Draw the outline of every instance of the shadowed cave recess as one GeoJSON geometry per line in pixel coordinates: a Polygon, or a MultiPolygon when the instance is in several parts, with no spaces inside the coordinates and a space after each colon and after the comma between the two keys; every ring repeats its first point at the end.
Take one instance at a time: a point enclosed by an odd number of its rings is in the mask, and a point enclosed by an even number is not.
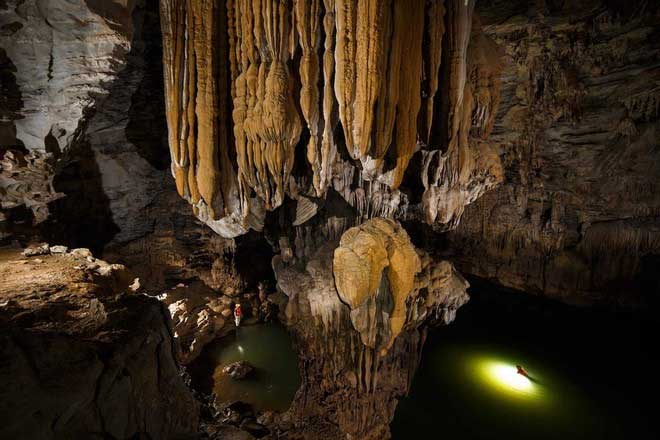
{"type": "Polygon", "coordinates": [[[600,438],[656,438],[658,429],[646,401],[658,389],[656,341],[660,269],[660,7],[648,1],[351,0],[0,0],[0,439],[213,439],[600,438]]]}

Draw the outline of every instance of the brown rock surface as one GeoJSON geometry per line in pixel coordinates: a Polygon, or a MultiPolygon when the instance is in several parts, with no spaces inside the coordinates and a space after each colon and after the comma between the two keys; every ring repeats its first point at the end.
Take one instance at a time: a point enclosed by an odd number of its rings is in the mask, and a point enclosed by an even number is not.
{"type": "Polygon", "coordinates": [[[120,439],[144,435],[154,438],[164,438],[196,432],[199,408],[180,377],[167,313],[157,300],[141,295],[126,293],[130,277],[125,268],[118,266],[104,272],[98,269],[112,266],[99,260],[91,261],[80,252],[43,255],[38,258],[22,258],[20,251],[2,249],[0,253],[0,415],[0,438],[88,438],[91,432],[120,439]]]}
{"type": "Polygon", "coordinates": [[[158,298],[166,304],[172,319],[174,335],[177,341],[177,360],[185,365],[193,361],[201,352],[205,345],[233,329],[233,324],[225,325],[231,322],[231,311],[228,307],[233,301],[229,297],[223,296],[212,290],[202,283],[198,281],[188,286],[182,284],[159,295],[158,298]],[[229,310],[228,315],[222,312],[229,310]]]}
{"type": "Polygon", "coordinates": [[[633,1],[620,4],[609,2],[543,2],[539,3],[486,1],[476,4],[485,33],[503,49],[500,103],[489,140],[499,146],[506,178],[503,184],[467,208],[459,227],[448,235],[452,257],[461,271],[510,287],[576,303],[635,304],[657,299],[657,275],[660,262],[660,150],[659,90],[660,68],[655,60],[660,56],[658,8],[646,2],[633,1]]]}
{"type": "Polygon", "coordinates": [[[353,325],[361,334],[363,343],[375,349],[381,348],[388,349],[402,329],[406,318],[406,302],[414,287],[415,276],[421,269],[419,258],[404,229],[393,221],[381,219],[373,219],[368,222],[348,230],[343,234],[338,247],[334,250],[333,267],[335,283],[340,299],[350,307],[353,325]],[[379,318],[385,321],[382,336],[370,332],[373,322],[379,318]],[[384,308],[382,317],[375,317],[374,313],[378,307],[373,305],[381,300],[388,304],[384,308]],[[381,293],[387,295],[391,293],[391,298],[379,298],[381,293]]]}

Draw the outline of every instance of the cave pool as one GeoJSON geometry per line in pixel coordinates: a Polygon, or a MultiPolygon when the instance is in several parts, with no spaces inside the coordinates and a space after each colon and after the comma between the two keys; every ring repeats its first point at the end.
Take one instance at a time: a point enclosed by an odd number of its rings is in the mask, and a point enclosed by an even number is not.
{"type": "Polygon", "coordinates": [[[449,326],[430,330],[420,365],[408,396],[401,399],[391,427],[394,440],[414,438],[483,439],[608,439],[635,440],[659,438],[655,412],[657,407],[653,402],[659,388],[657,350],[657,319],[633,313],[618,313],[572,307],[515,293],[481,291],[473,288],[471,302],[458,311],[456,321],[449,326]],[[522,365],[532,380],[517,374],[516,364],[522,365]]]}
{"type": "MultiPolygon", "coordinates": [[[[656,405],[647,403],[659,394],[657,335],[657,319],[635,313],[624,313],[573,307],[517,293],[495,292],[471,288],[471,301],[458,312],[456,321],[450,325],[429,330],[420,365],[408,396],[401,399],[391,426],[393,440],[405,440],[410,438],[439,439],[587,439],[640,440],[660,438],[654,418],[656,405]],[[517,375],[516,364],[522,365],[533,380],[517,375]]],[[[284,327],[277,323],[240,327],[236,334],[212,342],[189,368],[195,388],[206,393],[216,393],[222,401],[243,400],[259,410],[287,410],[300,383],[296,357],[290,338],[284,327]],[[221,374],[222,367],[237,360],[246,360],[256,367],[256,373],[243,381],[235,381],[221,374]]]]}
{"type": "Polygon", "coordinates": [[[190,367],[190,372],[193,379],[193,387],[208,394],[215,393],[220,401],[229,402],[238,400],[251,404],[256,410],[271,410],[284,411],[288,409],[300,384],[296,355],[290,337],[283,326],[274,323],[240,326],[235,333],[210,343],[204,350],[198,359],[194,361],[190,367]],[[226,364],[242,360],[247,361],[255,367],[255,371],[244,380],[234,380],[222,374],[222,369],[226,364]]]}

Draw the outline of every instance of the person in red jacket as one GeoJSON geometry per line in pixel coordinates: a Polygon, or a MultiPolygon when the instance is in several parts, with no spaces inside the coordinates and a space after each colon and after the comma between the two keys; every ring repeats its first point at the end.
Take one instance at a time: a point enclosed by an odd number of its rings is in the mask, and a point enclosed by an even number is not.
{"type": "Polygon", "coordinates": [[[528,372],[520,365],[516,365],[517,370],[517,374],[519,374],[531,380],[531,377],[530,377],[528,372]]]}
{"type": "Polygon", "coordinates": [[[239,327],[241,322],[242,314],[241,305],[237,303],[235,306],[234,313],[235,323],[236,327],[239,327]]]}

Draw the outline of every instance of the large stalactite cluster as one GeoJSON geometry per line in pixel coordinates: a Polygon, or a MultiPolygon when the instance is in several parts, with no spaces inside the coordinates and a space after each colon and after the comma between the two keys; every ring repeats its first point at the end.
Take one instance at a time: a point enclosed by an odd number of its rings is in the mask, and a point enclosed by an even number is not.
{"type": "Polygon", "coordinates": [[[265,212],[275,210],[289,198],[305,211],[303,221],[311,217],[330,191],[336,191],[359,212],[360,218],[417,216],[427,222],[454,227],[465,205],[502,180],[500,160],[486,141],[499,102],[497,47],[478,30],[478,19],[473,15],[474,1],[332,0],[289,1],[271,0],[161,0],[167,114],[172,167],[179,193],[191,203],[197,216],[223,236],[232,237],[262,227],[265,212]],[[424,185],[424,198],[418,209],[408,209],[408,201],[419,186],[424,185]],[[407,171],[417,153],[420,158],[412,173],[407,171]]]}

